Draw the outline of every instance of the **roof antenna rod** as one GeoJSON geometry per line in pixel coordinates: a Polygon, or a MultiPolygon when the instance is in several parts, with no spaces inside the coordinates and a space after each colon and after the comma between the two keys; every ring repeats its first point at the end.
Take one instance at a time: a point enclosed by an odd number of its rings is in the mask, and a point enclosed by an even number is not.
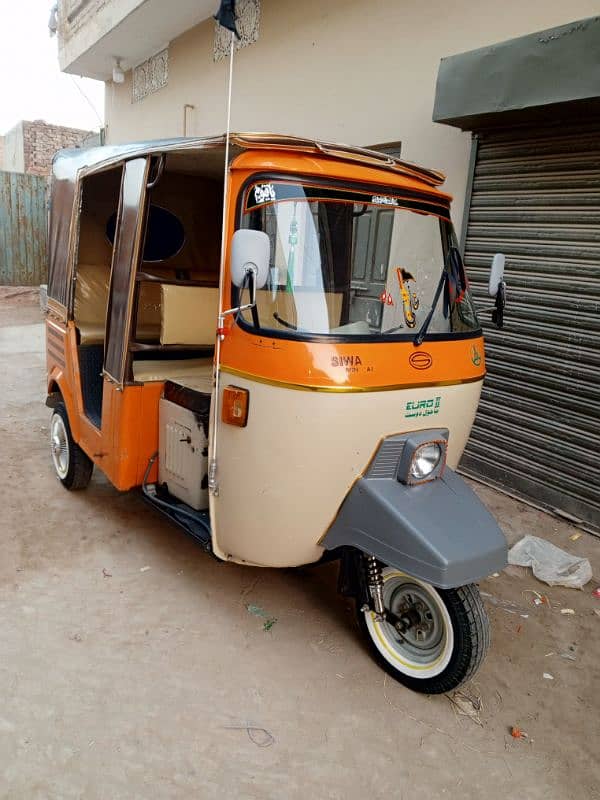
{"type": "Polygon", "coordinates": [[[222,322],[225,263],[226,237],[228,197],[229,157],[231,113],[232,86],[235,39],[240,37],[236,27],[236,0],[221,0],[220,6],[214,17],[221,26],[230,31],[230,41],[229,64],[226,131],[224,165],[224,183],[219,284],[219,291],[218,324],[216,335],[216,339],[213,383],[214,387],[212,409],[212,443],[208,474],[208,485],[209,491],[214,497],[218,496],[217,463],[217,440],[221,343],[224,337],[222,322]]]}

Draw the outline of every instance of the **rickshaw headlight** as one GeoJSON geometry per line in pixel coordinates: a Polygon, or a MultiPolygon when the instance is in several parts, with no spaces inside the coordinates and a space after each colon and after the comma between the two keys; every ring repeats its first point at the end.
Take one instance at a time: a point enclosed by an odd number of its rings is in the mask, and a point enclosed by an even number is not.
{"type": "Polygon", "coordinates": [[[431,429],[407,434],[398,467],[397,478],[400,482],[409,485],[414,485],[434,480],[442,476],[445,466],[447,445],[449,433],[447,429],[431,429]]]}
{"type": "Polygon", "coordinates": [[[388,436],[382,441],[364,476],[369,479],[394,479],[403,484],[410,486],[434,480],[442,476],[445,468],[449,431],[444,427],[388,436]]]}
{"type": "Polygon", "coordinates": [[[441,445],[435,442],[431,442],[418,446],[414,452],[409,470],[410,477],[416,481],[421,481],[427,479],[437,468],[443,456],[443,451],[441,445]]]}

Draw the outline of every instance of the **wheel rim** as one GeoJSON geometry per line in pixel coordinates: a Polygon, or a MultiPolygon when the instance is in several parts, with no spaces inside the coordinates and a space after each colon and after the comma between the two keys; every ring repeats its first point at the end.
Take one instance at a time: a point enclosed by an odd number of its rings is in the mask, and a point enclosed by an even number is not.
{"type": "Polygon", "coordinates": [[[432,586],[392,568],[384,568],[383,573],[383,592],[385,608],[400,617],[409,615],[412,625],[402,634],[390,623],[378,620],[373,611],[365,611],[366,627],[380,653],[396,670],[413,677],[423,679],[439,675],[447,666],[451,658],[454,644],[453,626],[448,611],[439,594],[432,586]]]}
{"type": "Polygon", "coordinates": [[[56,472],[60,479],[64,479],[68,473],[70,456],[69,449],[68,435],[66,429],[65,423],[60,415],[54,414],[51,421],[51,430],[50,435],[51,453],[53,462],[56,472]]]}

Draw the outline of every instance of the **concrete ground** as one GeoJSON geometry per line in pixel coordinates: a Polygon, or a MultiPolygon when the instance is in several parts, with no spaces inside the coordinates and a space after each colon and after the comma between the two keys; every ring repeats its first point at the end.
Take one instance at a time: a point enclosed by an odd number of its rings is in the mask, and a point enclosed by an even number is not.
{"type": "MultiPolygon", "coordinates": [[[[136,493],[121,495],[96,471],[88,491],[68,494],[53,475],[47,441],[49,412],[44,405],[44,359],[35,296],[5,291],[0,297],[0,467],[4,488],[0,514],[0,797],[12,800],[130,800],[206,798],[353,798],[575,800],[600,798],[600,768],[597,760],[600,738],[600,600],[592,596],[598,576],[582,591],[546,587],[525,570],[513,567],[484,583],[494,642],[482,670],[458,698],[418,696],[384,676],[362,645],[348,603],[337,595],[335,567],[272,571],[219,564],[143,504],[136,493]],[[529,738],[512,739],[510,727],[519,726],[529,738]],[[260,610],[277,621],[266,632],[260,610]],[[548,598],[548,603],[534,604],[535,592],[548,598]]],[[[570,551],[590,558],[596,576],[600,575],[600,540],[586,533],[573,542],[574,527],[477,484],[475,488],[499,520],[511,544],[527,532],[539,535],[570,551]]]]}

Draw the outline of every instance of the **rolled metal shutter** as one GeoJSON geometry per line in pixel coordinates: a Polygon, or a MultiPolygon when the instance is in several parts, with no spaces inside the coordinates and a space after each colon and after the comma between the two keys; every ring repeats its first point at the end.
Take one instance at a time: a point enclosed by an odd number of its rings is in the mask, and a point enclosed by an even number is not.
{"type": "Polygon", "coordinates": [[[480,315],[486,337],[487,375],[474,428],[461,464],[462,471],[581,521],[585,527],[600,531],[600,120],[575,127],[529,127],[479,134],[465,246],[465,260],[479,308],[494,304],[486,294],[491,260],[496,251],[506,253],[508,296],[504,330],[497,331],[487,314],[480,315]]]}

